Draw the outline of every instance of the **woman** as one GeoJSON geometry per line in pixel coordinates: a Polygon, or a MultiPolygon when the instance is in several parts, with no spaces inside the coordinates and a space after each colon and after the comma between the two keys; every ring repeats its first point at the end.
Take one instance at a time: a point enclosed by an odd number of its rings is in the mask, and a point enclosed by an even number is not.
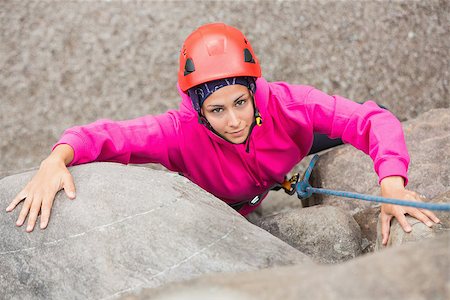
{"type": "MultiPolygon", "coordinates": [[[[56,193],[63,188],[69,198],[75,199],[75,188],[72,177],[66,166],[97,161],[113,161],[123,163],[160,163],[170,170],[179,172],[204,189],[229,204],[245,216],[258,206],[271,188],[282,182],[286,174],[304,157],[309,153],[313,145],[314,135],[326,135],[332,139],[339,138],[370,155],[379,178],[382,196],[401,199],[421,200],[416,193],[405,189],[409,159],[400,122],[389,112],[371,101],[359,104],[338,96],[330,96],[309,86],[293,85],[283,82],[268,82],[262,77],[259,62],[249,42],[239,30],[221,23],[203,25],[193,32],[184,42],[180,55],[180,67],[178,75],[178,89],[182,100],[179,110],[173,110],[157,116],[146,116],[132,120],[116,122],[108,120],[100,120],[91,124],[68,129],[54,147],[50,156],[42,162],[36,175],[7,207],[7,211],[12,211],[20,201],[25,200],[16,224],[21,227],[28,215],[28,233],[33,230],[39,212],[41,211],[41,229],[47,226],[53,201],[56,193]]],[[[406,232],[412,231],[404,215],[409,214],[430,226],[439,219],[428,210],[392,205],[381,205],[383,245],[388,241],[390,219],[395,216],[406,232]]]]}

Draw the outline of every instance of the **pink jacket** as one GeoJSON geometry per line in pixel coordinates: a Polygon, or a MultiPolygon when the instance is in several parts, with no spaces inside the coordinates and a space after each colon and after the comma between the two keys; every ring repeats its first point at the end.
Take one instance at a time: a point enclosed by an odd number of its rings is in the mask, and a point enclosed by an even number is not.
{"type": "MultiPolygon", "coordinates": [[[[263,78],[258,78],[255,101],[263,120],[263,124],[254,128],[249,139],[250,146],[248,154],[244,144],[232,144],[222,139],[198,123],[197,115],[187,94],[177,87],[182,100],[179,110],[172,110],[160,115],[148,115],[136,119],[124,121],[99,120],[89,125],[73,127],[65,131],[62,137],[53,148],[60,144],[68,144],[74,148],[74,158],[70,165],[80,164],[95,161],[110,161],[122,163],[160,163],[170,170],[180,172],[199,186],[229,204],[250,200],[268,190],[273,184],[283,181],[285,175],[303,158],[308,154],[313,142],[313,132],[325,133],[332,138],[341,137],[343,141],[370,155],[374,163],[374,168],[379,177],[379,181],[388,176],[398,175],[404,177],[407,185],[407,171],[409,159],[401,124],[395,116],[372,101],[359,104],[339,96],[330,96],[312,87],[303,85],[293,85],[283,82],[268,82],[263,78]]],[[[244,215],[258,207],[246,205],[238,211],[244,215]]]]}

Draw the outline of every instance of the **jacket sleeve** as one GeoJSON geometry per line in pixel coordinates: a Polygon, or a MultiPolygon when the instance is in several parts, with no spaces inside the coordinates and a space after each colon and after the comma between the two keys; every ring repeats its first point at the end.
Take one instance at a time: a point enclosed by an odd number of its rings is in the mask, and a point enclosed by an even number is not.
{"type": "Polygon", "coordinates": [[[52,151],[58,144],[69,144],[74,150],[74,157],[69,166],[96,161],[104,161],[117,162],[125,164],[132,163],[159,163],[173,171],[180,171],[181,157],[179,150],[178,141],[179,128],[176,114],[169,111],[164,114],[156,116],[149,115],[131,120],[121,121],[114,121],[106,119],[102,119],[87,125],[73,127],[66,130],[58,142],[53,146],[52,151]]]}
{"type": "Polygon", "coordinates": [[[344,143],[349,143],[370,156],[374,163],[374,168],[379,178],[379,184],[383,178],[396,175],[401,176],[405,179],[405,187],[408,181],[407,172],[410,160],[406,145],[401,123],[393,114],[386,109],[382,109],[374,102],[370,100],[362,104],[357,103],[336,95],[332,96],[313,88],[308,94],[306,100],[306,107],[309,117],[313,124],[314,131],[326,134],[331,138],[336,138],[340,137],[344,143]]]}

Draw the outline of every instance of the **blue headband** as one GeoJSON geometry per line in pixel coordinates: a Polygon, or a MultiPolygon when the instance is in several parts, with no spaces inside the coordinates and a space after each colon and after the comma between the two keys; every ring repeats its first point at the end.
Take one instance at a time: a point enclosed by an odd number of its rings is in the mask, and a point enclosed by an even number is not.
{"type": "Polygon", "coordinates": [[[231,77],[233,78],[220,79],[207,82],[194,87],[188,90],[188,94],[192,101],[194,109],[201,115],[201,107],[206,99],[212,94],[219,89],[225,86],[231,85],[238,84],[245,86],[251,91],[255,94],[256,88],[256,83],[254,77],[231,77]]]}

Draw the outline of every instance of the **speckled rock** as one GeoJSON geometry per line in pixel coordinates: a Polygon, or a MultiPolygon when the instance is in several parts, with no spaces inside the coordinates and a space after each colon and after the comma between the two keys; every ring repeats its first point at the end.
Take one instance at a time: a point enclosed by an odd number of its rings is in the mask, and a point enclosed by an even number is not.
{"type": "Polygon", "coordinates": [[[362,240],[361,244],[362,252],[365,253],[372,252],[374,251],[377,238],[377,227],[379,216],[381,210],[379,206],[373,207],[365,209],[353,215],[353,217],[360,227],[361,229],[361,236],[362,240]]]}
{"type": "Polygon", "coordinates": [[[145,299],[162,300],[188,299],[205,300],[213,299],[264,300],[281,299],[285,300],[310,299],[336,300],[345,299],[364,299],[371,300],[386,299],[390,300],[407,299],[423,299],[446,300],[450,294],[449,279],[450,259],[448,253],[450,240],[448,233],[433,239],[393,248],[381,252],[369,254],[346,263],[328,266],[292,266],[249,272],[202,276],[200,278],[184,282],[169,284],[157,289],[146,289],[138,294],[124,296],[122,300],[141,300],[145,299]]]}
{"type": "MultiPolygon", "coordinates": [[[[450,109],[433,109],[407,122],[402,123],[406,141],[411,160],[408,173],[409,182],[407,188],[431,198],[448,190],[448,184],[450,180],[450,152],[447,147],[450,143],[450,109]]],[[[377,176],[373,169],[373,163],[369,156],[349,145],[343,145],[321,156],[314,170],[311,182],[312,186],[375,195],[380,195],[380,189],[377,176]]],[[[317,195],[324,205],[338,206],[353,214],[371,207],[380,205],[374,202],[324,195],[317,195]]]]}
{"type": "Polygon", "coordinates": [[[70,202],[62,192],[58,194],[53,206],[51,219],[47,229],[41,230],[36,227],[32,233],[26,233],[23,227],[14,226],[22,205],[11,213],[6,213],[4,209],[35,172],[30,172],[3,178],[0,182],[0,231],[2,236],[0,244],[0,286],[2,299],[94,299],[115,298],[127,291],[136,291],[143,287],[155,287],[168,282],[190,279],[206,273],[254,270],[280,265],[305,264],[312,263],[308,257],[292,247],[250,223],[223,202],[202,190],[183,177],[171,173],[111,163],[93,163],[70,168],[77,188],[77,198],[70,202]]]}
{"type": "MultiPolygon", "coordinates": [[[[397,246],[402,244],[409,243],[419,240],[434,237],[444,231],[450,231],[450,213],[447,211],[435,211],[436,216],[440,219],[441,223],[435,224],[430,228],[418,220],[409,216],[406,216],[408,223],[412,226],[412,231],[406,234],[396,219],[391,221],[390,235],[387,243],[387,247],[393,246],[397,246]]],[[[429,203],[450,203],[450,190],[430,200],[429,203]]],[[[378,251],[386,247],[382,245],[381,227],[381,223],[378,219],[377,228],[377,237],[375,246],[375,250],[378,251]]]]}
{"type": "Polygon", "coordinates": [[[105,118],[117,120],[134,118],[144,114],[156,114],[177,107],[180,100],[176,88],[178,57],[182,42],[195,28],[205,23],[221,21],[237,27],[247,35],[262,63],[263,75],[270,81],[282,81],[312,85],[330,94],[338,94],[356,101],[372,99],[386,105],[402,120],[408,119],[432,108],[449,107],[449,6],[449,2],[436,0],[418,1],[185,1],[57,1],[2,0],[0,4],[0,146],[0,177],[39,165],[40,161],[48,155],[51,146],[66,128],[105,118]]]}
{"type": "Polygon", "coordinates": [[[336,263],[345,261],[357,257],[361,252],[361,233],[360,228],[351,215],[339,208],[328,206],[315,206],[301,209],[293,209],[289,211],[275,215],[262,218],[256,224],[297,249],[313,258],[313,260],[319,263],[336,263]]]}

